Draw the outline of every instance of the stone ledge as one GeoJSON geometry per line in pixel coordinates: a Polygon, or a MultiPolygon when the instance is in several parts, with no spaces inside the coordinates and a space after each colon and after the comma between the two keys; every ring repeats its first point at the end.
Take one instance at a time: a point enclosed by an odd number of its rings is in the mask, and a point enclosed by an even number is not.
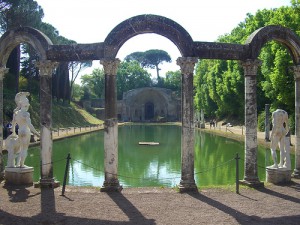
{"type": "Polygon", "coordinates": [[[5,179],[6,183],[10,184],[21,185],[33,185],[33,176],[34,168],[32,167],[6,167],[5,170],[5,179]]]}
{"type": "Polygon", "coordinates": [[[291,180],[292,170],[291,170],[284,168],[266,168],[266,181],[270,183],[277,184],[279,184],[291,182],[291,180]]]}

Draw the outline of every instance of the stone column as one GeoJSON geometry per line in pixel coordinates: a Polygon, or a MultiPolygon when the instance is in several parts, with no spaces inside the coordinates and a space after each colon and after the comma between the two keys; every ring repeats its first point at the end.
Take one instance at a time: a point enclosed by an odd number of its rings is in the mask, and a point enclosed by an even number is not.
{"type": "Polygon", "coordinates": [[[59,185],[54,179],[53,175],[52,154],[52,146],[53,142],[51,128],[52,130],[52,78],[53,70],[57,67],[58,63],[48,60],[36,62],[36,66],[39,70],[40,78],[40,120],[41,138],[40,136],[41,158],[41,177],[39,183],[35,186],[46,187],[55,187],[59,185]]]}
{"type": "Polygon", "coordinates": [[[269,122],[270,116],[270,106],[269,104],[265,104],[265,140],[266,142],[270,142],[270,120],[269,122]]]}
{"type": "Polygon", "coordinates": [[[99,62],[103,65],[105,76],[105,112],[104,135],[104,159],[105,179],[104,183],[100,190],[104,192],[117,191],[122,190],[122,186],[120,186],[118,179],[118,132],[117,109],[117,103],[116,82],[116,78],[117,70],[120,60],[118,59],[104,59],[99,62]]]}
{"type": "Polygon", "coordinates": [[[198,59],[193,57],[181,57],[177,59],[177,65],[179,65],[181,69],[182,79],[182,96],[181,94],[182,102],[181,108],[182,114],[182,124],[181,147],[181,163],[182,167],[181,172],[181,179],[179,187],[180,192],[193,191],[197,191],[197,187],[195,183],[194,176],[194,128],[194,124],[193,87],[193,78],[194,66],[198,59]]]}
{"type": "Polygon", "coordinates": [[[299,179],[300,177],[300,65],[298,65],[293,67],[294,72],[295,84],[295,134],[296,138],[295,149],[295,168],[293,173],[293,177],[299,179]]]}
{"type": "Polygon", "coordinates": [[[245,143],[244,180],[241,182],[247,185],[256,187],[264,185],[259,181],[257,169],[257,153],[258,149],[257,134],[257,98],[256,94],[257,88],[257,83],[256,78],[257,74],[257,70],[261,63],[259,60],[254,60],[250,59],[243,62],[242,61],[242,65],[244,69],[245,83],[245,143]]]}
{"type": "MultiPolygon", "coordinates": [[[[3,124],[3,82],[4,76],[7,72],[8,74],[9,69],[4,67],[0,67],[0,124],[3,124]]],[[[2,150],[3,142],[3,129],[0,129],[0,181],[4,179],[4,166],[2,150]]]]}

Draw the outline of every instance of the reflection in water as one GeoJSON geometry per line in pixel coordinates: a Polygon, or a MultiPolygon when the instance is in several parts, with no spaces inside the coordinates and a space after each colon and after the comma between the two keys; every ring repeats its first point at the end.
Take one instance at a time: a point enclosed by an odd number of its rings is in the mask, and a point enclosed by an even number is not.
{"type": "MultiPolygon", "coordinates": [[[[177,126],[145,125],[128,125],[119,127],[119,165],[118,170],[120,183],[125,187],[162,186],[173,187],[180,183],[181,171],[181,127],[177,126]],[[160,142],[159,146],[150,146],[138,145],[139,141],[152,142],[160,142]]],[[[102,131],[54,142],[53,149],[54,174],[57,180],[63,181],[67,153],[71,154],[71,160],[69,172],[68,184],[78,186],[102,186],[104,178],[103,140],[104,136],[102,131]]],[[[235,180],[235,162],[233,159],[237,152],[243,159],[244,155],[244,147],[242,143],[196,130],[195,135],[195,179],[198,186],[229,184],[234,184],[235,180]]],[[[40,172],[39,169],[39,148],[30,148],[28,156],[26,160],[26,164],[35,167],[34,181],[38,181],[40,172]]],[[[263,148],[258,151],[259,176],[261,180],[265,180],[265,171],[263,167],[272,163],[267,163],[270,151],[263,148]]],[[[240,178],[243,179],[243,169],[244,161],[240,159],[240,178]]],[[[293,155],[291,161],[294,162],[293,155]]]]}

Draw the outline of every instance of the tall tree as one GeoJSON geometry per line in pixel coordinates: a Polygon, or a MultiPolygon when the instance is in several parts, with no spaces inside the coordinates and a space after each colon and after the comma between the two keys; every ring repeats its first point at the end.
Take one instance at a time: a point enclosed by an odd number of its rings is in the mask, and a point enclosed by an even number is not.
{"type": "Polygon", "coordinates": [[[71,72],[70,85],[71,94],[71,98],[73,98],[73,87],[74,83],[78,76],[81,71],[86,68],[92,66],[92,61],[86,61],[82,62],[78,61],[73,61],[69,63],[69,71],[71,72]]]}
{"type": "Polygon", "coordinates": [[[171,62],[171,58],[169,54],[165,51],[156,49],[152,49],[144,52],[135,52],[125,57],[125,58],[126,61],[130,61],[135,60],[139,62],[143,68],[157,69],[156,70],[158,83],[160,79],[159,70],[160,70],[159,65],[164,62],[171,62]]]}

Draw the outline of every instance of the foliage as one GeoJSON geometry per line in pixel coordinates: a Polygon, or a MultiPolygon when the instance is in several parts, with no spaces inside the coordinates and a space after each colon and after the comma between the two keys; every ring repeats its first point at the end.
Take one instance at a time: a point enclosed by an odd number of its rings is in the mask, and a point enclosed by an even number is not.
{"type": "Polygon", "coordinates": [[[163,83],[164,83],[164,88],[166,88],[170,89],[175,92],[178,97],[181,95],[181,71],[179,70],[175,71],[168,71],[166,74],[166,76],[163,83]]]}
{"type": "Polygon", "coordinates": [[[105,81],[104,70],[102,69],[94,69],[90,75],[87,74],[82,76],[81,77],[82,88],[84,93],[83,99],[100,98],[104,98],[104,89],[105,81]]]}
{"type": "MultiPolygon", "coordinates": [[[[196,67],[196,75],[194,80],[195,86],[195,106],[198,110],[203,109],[207,117],[217,117],[221,119],[225,117],[230,117],[243,122],[244,112],[244,77],[243,69],[239,62],[235,61],[207,60],[201,60],[196,67]]],[[[294,85],[293,72],[289,69],[293,64],[290,54],[285,46],[275,41],[272,41],[265,44],[258,58],[262,61],[262,65],[258,71],[257,80],[257,91],[258,113],[263,112],[265,104],[271,104],[271,111],[277,108],[285,109],[290,115],[294,115],[294,85]]],[[[230,33],[219,37],[218,41],[226,43],[238,43],[243,44],[248,37],[256,30],[264,26],[273,24],[285,26],[293,30],[296,34],[300,35],[300,18],[299,10],[300,8],[299,1],[292,1],[292,6],[275,9],[269,9],[258,10],[255,15],[248,14],[244,21],[240,23],[230,33]]]]}
{"type": "Polygon", "coordinates": [[[0,21],[0,28],[1,32],[4,32],[10,29],[16,28],[20,26],[24,26],[39,27],[41,23],[41,19],[43,18],[44,14],[42,8],[38,5],[36,1],[32,0],[2,0],[0,5],[5,5],[5,7],[1,8],[0,21]]]}
{"type": "Polygon", "coordinates": [[[131,61],[127,62],[121,62],[117,72],[117,97],[118,99],[122,99],[123,95],[123,93],[136,88],[147,87],[148,87],[152,85],[151,76],[148,72],[141,67],[137,61],[131,61]]]}
{"type": "Polygon", "coordinates": [[[169,54],[166,52],[162,50],[154,49],[149,50],[144,52],[135,52],[125,57],[125,61],[129,62],[130,61],[138,61],[144,69],[145,68],[156,69],[158,82],[159,82],[160,77],[159,74],[159,64],[160,64],[164,62],[171,62],[171,58],[169,54]]]}

